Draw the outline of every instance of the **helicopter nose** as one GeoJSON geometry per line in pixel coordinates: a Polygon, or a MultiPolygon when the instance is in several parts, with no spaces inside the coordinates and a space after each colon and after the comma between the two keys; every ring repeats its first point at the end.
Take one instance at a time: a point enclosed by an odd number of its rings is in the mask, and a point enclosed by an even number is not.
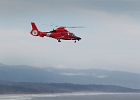
{"type": "Polygon", "coordinates": [[[76,36],[75,35],[75,39],[79,41],[80,39],[81,41],[81,38],[76,36]]]}
{"type": "Polygon", "coordinates": [[[78,42],[80,40],[82,39],[79,37],[77,37],[78,42]]]}

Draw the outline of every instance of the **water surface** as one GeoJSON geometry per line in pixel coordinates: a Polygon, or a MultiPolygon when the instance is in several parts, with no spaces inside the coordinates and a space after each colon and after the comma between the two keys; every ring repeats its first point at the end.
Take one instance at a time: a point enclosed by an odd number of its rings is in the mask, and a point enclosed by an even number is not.
{"type": "Polygon", "coordinates": [[[140,93],[63,93],[61,94],[26,94],[22,95],[24,94],[14,95],[0,95],[0,100],[140,100],[140,93]]]}

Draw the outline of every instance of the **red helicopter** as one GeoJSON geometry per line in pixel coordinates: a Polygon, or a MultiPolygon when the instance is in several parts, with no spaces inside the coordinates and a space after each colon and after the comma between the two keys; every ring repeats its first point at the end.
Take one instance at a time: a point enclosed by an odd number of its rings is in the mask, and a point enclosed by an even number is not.
{"type": "MultiPolygon", "coordinates": [[[[81,38],[76,36],[72,33],[66,30],[65,28],[68,28],[66,27],[60,27],[56,26],[58,27],[55,31],[54,29],[51,31],[47,32],[43,32],[39,31],[35,23],[33,22],[31,22],[32,29],[30,33],[31,35],[36,36],[44,37],[44,36],[53,38],[58,40],[58,42],[61,42],[61,38],[63,40],[75,40],[75,44],[77,39],[78,41],[82,39],[81,38]]],[[[75,28],[77,27],[67,27],[69,28],[75,28]]]]}

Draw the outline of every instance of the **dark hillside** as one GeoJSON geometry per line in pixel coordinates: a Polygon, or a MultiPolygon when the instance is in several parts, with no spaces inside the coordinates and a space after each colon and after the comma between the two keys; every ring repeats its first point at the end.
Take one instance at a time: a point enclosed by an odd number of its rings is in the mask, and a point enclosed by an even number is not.
{"type": "Polygon", "coordinates": [[[10,82],[9,85],[5,85],[1,84],[0,87],[0,94],[27,94],[44,93],[63,93],[80,92],[109,92],[113,93],[120,92],[124,93],[128,92],[132,93],[136,93],[140,92],[140,90],[136,89],[127,88],[113,85],[81,85],[77,84],[61,83],[34,83],[22,82],[18,82],[14,83],[12,81],[10,85],[10,82]]]}

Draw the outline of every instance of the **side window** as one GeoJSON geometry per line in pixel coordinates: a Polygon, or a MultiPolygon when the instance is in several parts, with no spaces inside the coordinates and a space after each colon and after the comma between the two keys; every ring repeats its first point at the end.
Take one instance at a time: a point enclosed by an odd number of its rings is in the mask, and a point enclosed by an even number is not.
{"type": "Polygon", "coordinates": [[[62,36],[64,36],[64,33],[61,33],[62,36]]]}
{"type": "Polygon", "coordinates": [[[70,36],[70,34],[71,33],[67,32],[67,36],[70,36]]]}

